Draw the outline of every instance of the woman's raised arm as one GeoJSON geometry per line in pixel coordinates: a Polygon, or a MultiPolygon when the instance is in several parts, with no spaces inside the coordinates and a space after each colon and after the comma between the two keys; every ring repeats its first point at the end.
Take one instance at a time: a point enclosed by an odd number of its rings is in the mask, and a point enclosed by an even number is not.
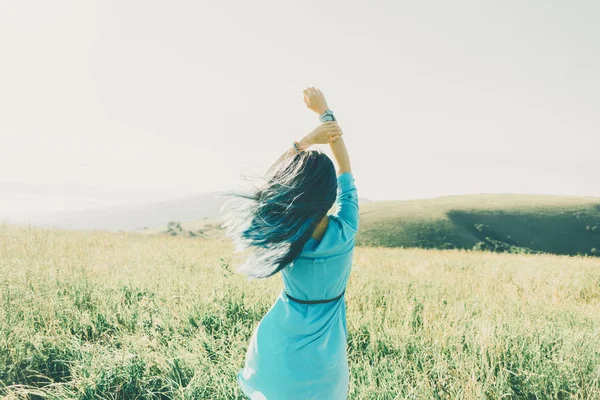
{"type": "MultiPolygon", "coordinates": [[[[336,215],[343,224],[342,232],[345,232],[346,238],[352,238],[357,232],[359,228],[359,207],[357,191],[351,169],[350,160],[343,138],[341,136],[336,140],[329,143],[336,163],[338,167],[338,183],[336,201],[336,206],[337,210],[336,215]]],[[[335,125],[339,128],[331,111],[328,106],[324,96],[319,89],[311,88],[304,90],[304,101],[308,108],[319,114],[321,121],[331,121],[322,123],[335,125]]],[[[338,130],[342,134],[341,129],[338,130]]]]}
{"type": "MultiPolygon", "coordinates": [[[[351,166],[349,157],[345,143],[342,137],[340,137],[336,140],[329,143],[332,152],[338,168],[338,176],[347,172],[351,172],[351,166]]],[[[318,89],[312,87],[304,90],[304,101],[307,107],[316,113],[320,116],[324,115],[328,111],[330,111],[323,93],[318,89]]],[[[341,132],[341,128],[337,125],[339,132],[341,132]]]]}

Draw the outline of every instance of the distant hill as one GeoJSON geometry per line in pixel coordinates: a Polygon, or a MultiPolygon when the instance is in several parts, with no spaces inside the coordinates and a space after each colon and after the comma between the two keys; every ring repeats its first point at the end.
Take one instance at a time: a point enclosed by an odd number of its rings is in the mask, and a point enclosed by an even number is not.
{"type": "MultiPolygon", "coordinates": [[[[483,194],[481,195],[454,196],[406,201],[360,201],[361,223],[356,243],[363,246],[476,249],[515,253],[549,253],[569,255],[600,255],[600,198],[532,195],[483,194]]],[[[146,233],[167,233],[173,235],[194,236],[201,235],[214,237],[223,235],[218,219],[206,219],[194,222],[181,222],[179,228],[163,226],[147,229],[146,233]]]]}
{"type": "Polygon", "coordinates": [[[8,220],[8,222],[19,224],[27,223],[34,226],[53,227],[64,229],[107,230],[111,231],[124,230],[139,230],[145,227],[164,226],[170,221],[191,221],[218,217],[220,208],[227,199],[221,192],[216,192],[185,197],[177,199],[143,204],[115,206],[68,212],[34,214],[25,219],[8,220]]]}
{"type": "Polygon", "coordinates": [[[529,253],[542,252],[569,255],[585,254],[600,255],[600,199],[588,197],[574,197],[531,195],[512,195],[484,194],[482,195],[455,196],[409,201],[381,201],[366,203],[361,206],[361,225],[356,244],[367,246],[477,249],[517,253],[522,252],[529,253]]]}
{"type": "MultiPolygon", "coordinates": [[[[149,231],[166,230],[167,222],[174,221],[198,221],[206,219],[215,219],[219,217],[219,210],[228,197],[223,196],[225,192],[213,192],[164,201],[141,204],[113,206],[66,212],[46,213],[35,213],[24,216],[12,217],[8,216],[0,217],[0,223],[4,221],[13,224],[29,224],[33,226],[58,228],[63,229],[96,230],[107,230],[111,231],[126,230],[141,230],[153,228],[149,231]]],[[[361,198],[361,202],[369,202],[370,200],[361,198]]],[[[200,222],[201,226],[206,222],[200,222]]]]}
{"type": "MultiPolygon", "coordinates": [[[[483,194],[481,195],[455,196],[405,201],[371,201],[360,198],[361,224],[356,244],[365,246],[476,249],[518,253],[533,253],[540,252],[569,255],[585,254],[600,255],[600,198],[532,195],[515,195],[483,194]]],[[[57,214],[42,214],[30,219],[32,225],[56,227],[66,229],[131,230],[146,233],[208,237],[223,236],[219,219],[219,210],[227,198],[220,193],[210,193],[172,200],[133,206],[110,207],[57,214]]]]}

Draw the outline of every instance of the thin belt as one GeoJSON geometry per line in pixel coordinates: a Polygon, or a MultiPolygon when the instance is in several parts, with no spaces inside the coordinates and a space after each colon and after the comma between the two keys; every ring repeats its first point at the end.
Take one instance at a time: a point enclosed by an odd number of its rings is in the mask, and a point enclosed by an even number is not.
{"type": "Polygon", "coordinates": [[[320,304],[333,302],[341,298],[345,294],[345,290],[339,295],[336,297],[332,299],[324,300],[303,300],[297,299],[288,294],[287,291],[283,290],[288,298],[293,301],[298,303],[305,304],[320,304]]]}

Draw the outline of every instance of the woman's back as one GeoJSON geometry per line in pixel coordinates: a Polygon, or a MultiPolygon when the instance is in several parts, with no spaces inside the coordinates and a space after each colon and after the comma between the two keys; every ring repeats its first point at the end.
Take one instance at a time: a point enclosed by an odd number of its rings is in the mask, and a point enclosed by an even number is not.
{"type": "Polygon", "coordinates": [[[343,295],[350,275],[356,233],[358,229],[358,198],[353,176],[349,171],[338,176],[338,187],[336,201],[337,213],[329,216],[329,225],[320,241],[311,238],[305,245],[300,256],[292,263],[281,270],[284,287],[274,304],[255,329],[246,356],[246,366],[238,373],[238,381],[244,392],[252,399],[346,399],[348,387],[348,365],[346,351],[347,332],[346,323],[346,307],[343,295]],[[306,302],[327,301],[322,303],[306,304],[306,302]]]}

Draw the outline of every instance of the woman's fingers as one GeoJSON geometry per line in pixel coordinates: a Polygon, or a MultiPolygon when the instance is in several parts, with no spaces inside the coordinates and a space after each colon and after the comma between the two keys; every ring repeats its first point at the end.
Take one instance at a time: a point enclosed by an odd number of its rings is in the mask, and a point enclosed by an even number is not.
{"type": "Polygon", "coordinates": [[[322,93],[320,90],[320,89],[313,87],[309,87],[305,89],[304,90],[303,92],[307,94],[315,94],[322,95],[322,93]]]}
{"type": "Polygon", "coordinates": [[[337,134],[342,135],[343,133],[339,127],[335,126],[321,126],[320,129],[323,132],[331,134],[337,134]]]}
{"type": "Polygon", "coordinates": [[[324,126],[322,126],[322,129],[328,132],[330,132],[338,134],[343,134],[342,130],[341,129],[337,124],[333,124],[327,125],[324,124],[324,126]]]}
{"type": "Polygon", "coordinates": [[[335,141],[344,134],[343,133],[335,121],[323,123],[318,125],[311,134],[311,136],[315,144],[326,144],[331,143],[335,141]]]}
{"type": "Polygon", "coordinates": [[[343,134],[344,133],[340,130],[334,129],[328,129],[326,130],[325,130],[324,134],[331,136],[342,136],[343,134]]]}
{"type": "Polygon", "coordinates": [[[340,127],[336,124],[334,124],[327,126],[327,128],[329,131],[336,132],[340,132],[338,133],[342,134],[342,131],[340,127]]]}

